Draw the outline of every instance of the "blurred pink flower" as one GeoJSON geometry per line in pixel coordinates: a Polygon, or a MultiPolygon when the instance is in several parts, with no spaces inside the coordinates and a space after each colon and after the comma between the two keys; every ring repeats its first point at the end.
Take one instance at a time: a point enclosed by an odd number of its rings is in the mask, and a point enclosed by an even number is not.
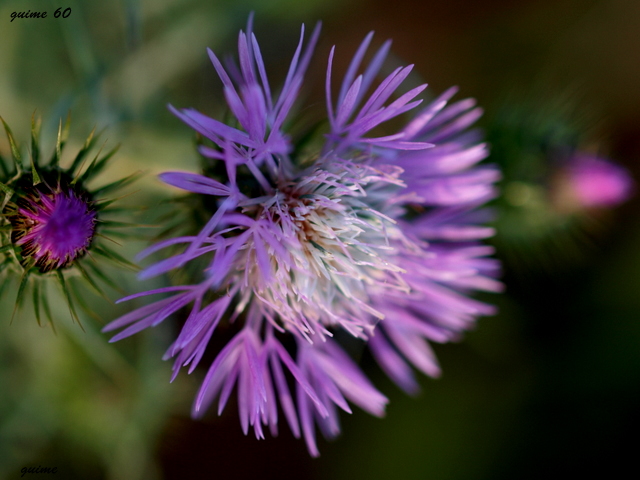
{"type": "Polygon", "coordinates": [[[563,209],[573,210],[587,208],[599,208],[614,207],[628,200],[633,193],[634,182],[629,173],[625,168],[612,162],[607,159],[583,152],[578,152],[572,156],[563,169],[559,180],[556,184],[555,196],[557,205],[563,209]]]}

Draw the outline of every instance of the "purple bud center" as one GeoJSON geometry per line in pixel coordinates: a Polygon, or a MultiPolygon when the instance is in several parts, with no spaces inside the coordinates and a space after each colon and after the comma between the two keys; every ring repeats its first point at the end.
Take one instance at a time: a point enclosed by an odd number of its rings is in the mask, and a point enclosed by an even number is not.
{"type": "Polygon", "coordinates": [[[54,191],[44,192],[35,188],[19,201],[17,210],[9,218],[13,228],[12,239],[15,244],[22,247],[21,254],[26,265],[32,258],[42,273],[68,266],[76,259],[84,255],[92,240],[95,232],[96,212],[92,207],[91,202],[81,193],[79,194],[70,188],[65,190],[59,188],[54,191]]]}

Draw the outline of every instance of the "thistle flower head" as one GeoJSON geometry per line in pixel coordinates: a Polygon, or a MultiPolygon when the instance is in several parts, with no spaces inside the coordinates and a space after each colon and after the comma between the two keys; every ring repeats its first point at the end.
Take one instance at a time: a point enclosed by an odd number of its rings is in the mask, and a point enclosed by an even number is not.
{"type": "Polygon", "coordinates": [[[41,273],[70,266],[77,259],[85,255],[92,242],[96,229],[97,213],[87,192],[73,188],[67,180],[52,188],[44,183],[25,188],[14,209],[7,212],[6,217],[12,225],[11,242],[20,248],[23,266],[34,264],[41,273]]]}
{"type": "MultiPolygon", "coordinates": [[[[91,288],[105,296],[96,282],[97,277],[108,284],[114,285],[92,257],[91,262],[83,264],[84,257],[91,252],[121,265],[128,263],[99,240],[99,235],[104,238],[116,228],[127,224],[110,220],[113,200],[103,196],[135,180],[135,175],[95,188],[89,186],[107,164],[115,149],[105,154],[98,153],[85,167],[85,159],[95,145],[97,138],[93,132],[67,168],[60,164],[71,122],[61,123],[54,152],[50,160],[44,162],[39,140],[40,119],[32,118],[30,168],[26,168],[18,145],[9,126],[3,122],[11,150],[12,163],[0,157],[0,188],[4,194],[0,219],[2,225],[1,242],[0,275],[16,275],[20,280],[15,308],[21,305],[28,289],[32,288],[36,318],[40,321],[40,308],[44,310],[53,325],[45,285],[49,276],[55,276],[62,289],[74,320],[78,319],[71,293],[78,299],[74,274],[79,274],[91,288]],[[64,272],[68,272],[71,281],[66,281],[64,272]]],[[[85,302],[78,300],[80,304],[93,315],[85,302]]]]}
{"type": "Polygon", "coordinates": [[[316,28],[305,48],[304,27],[281,92],[273,97],[256,37],[249,29],[238,36],[239,64],[224,67],[215,54],[208,52],[224,87],[224,96],[235,120],[228,125],[191,109],[170,111],[206,139],[199,149],[206,162],[202,173],[166,172],[159,177],[166,183],[203,199],[200,206],[209,212],[206,222],[155,245],[141,253],[141,258],[159,250],[184,245],[177,253],[142,270],[142,279],[178,269],[188,273],[190,264],[205,265],[184,284],[133,295],[122,300],[159,293],[173,294],[129,313],[107,325],[106,331],[127,327],[111,339],[115,341],[161,322],[185,306],[192,305],[185,324],[166,356],[175,357],[174,375],[186,364],[191,372],[199,362],[215,330],[223,326],[241,330],[215,359],[196,399],[194,414],[199,416],[218,396],[220,412],[237,383],[241,423],[245,433],[250,425],[260,439],[266,424],[276,434],[278,402],[295,436],[303,435],[312,454],[316,456],[315,423],[328,437],[339,433],[337,408],[350,412],[348,400],[374,415],[383,416],[386,401],[332,337],[341,330],[365,341],[381,339],[372,352],[397,384],[412,392],[417,388],[409,363],[434,376],[438,370],[426,340],[449,341],[473,324],[476,316],[493,313],[492,307],[466,297],[471,290],[499,290],[496,262],[488,257],[492,249],[477,245],[477,240],[491,235],[493,230],[480,226],[484,213],[476,208],[496,194],[493,185],[500,175],[493,166],[475,166],[488,155],[476,132],[464,132],[482,113],[471,99],[446,106],[456,90],[452,88],[419,112],[403,129],[390,135],[376,136],[371,132],[420,105],[425,84],[400,95],[397,91],[413,67],[398,68],[379,83],[375,82],[390,46],[385,42],[361,74],[357,75],[373,35],[369,34],[356,53],[335,99],[332,93],[333,49],[329,57],[326,79],[327,113],[326,130],[318,143],[302,143],[314,134],[293,138],[286,128],[320,29],[316,28]],[[295,405],[285,377],[296,380],[295,405]]]}

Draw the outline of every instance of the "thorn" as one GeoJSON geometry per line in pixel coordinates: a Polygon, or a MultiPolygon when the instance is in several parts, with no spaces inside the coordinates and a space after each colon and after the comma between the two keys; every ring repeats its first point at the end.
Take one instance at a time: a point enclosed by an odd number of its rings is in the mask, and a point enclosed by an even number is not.
{"type": "Polygon", "coordinates": [[[98,232],[95,235],[110,241],[119,246],[122,247],[122,244],[121,244],[109,237],[105,235],[98,232]]]}

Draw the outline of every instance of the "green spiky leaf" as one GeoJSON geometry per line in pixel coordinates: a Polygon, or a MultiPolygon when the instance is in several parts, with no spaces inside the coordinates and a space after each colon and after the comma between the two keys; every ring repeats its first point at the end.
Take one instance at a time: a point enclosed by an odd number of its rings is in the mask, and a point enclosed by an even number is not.
{"type": "Polygon", "coordinates": [[[2,117],[0,117],[0,121],[2,122],[9,142],[13,160],[18,174],[22,171],[21,160],[21,156],[17,145],[14,139],[11,129],[2,117]]]}
{"type": "Polygon", "coordinates": [[[29,275],[29,270],[25,269],[22,275],[19,286],[14,307],[11,318],[11,322],[12,322],[16,312],[21,306],[23,301],[23,295],[28,281],[29,275]]]}
{"type": "MultiPolygon", "coordinates": [[[[134,172],[134,173],[123,178],[98,188],[93,191],[94,195],[103,195],[124,187],[134,182],[140,178],[143,174],[143,172],[134,172]]],[[[115,199],[111,201],[118,200],[115,199]]]]}
{"type": "Polygon", "coordinates": [[[46,290],[46,284],[43,283],[42,286],[41,296],[42,306],[46,316],[53,329],[54,333],[56,332],[50,307],[46,290]]]}
{"type": "Polygon", "coordinates": [[[34,284],[32,291],[33,297],[33,305],[34,311],[38,325],[42,326],[40,314],[40,282],[36,281],[34,284]]]}
{"type": "Polygon", "coordinates": [[[34,186],[39,184],[41,181],[41,179],[37,171],[35,162],[34,162],[32,157],[31,168],[33,183],[32,183],[34,186]]]}
{"type": "Polygon", "coordinates": [[[151,227],[147,225],[129,222],[125,222],[108,220],[100,221],[101,227],[106,228],[136,228],[151,227]]]}
{"type": "Polygon", "coordinates": [[[96,245],[91,249],[96,253],[113,262],[122,266],[124,266],[135,271],[139,271],[140,267],[130,262],[120,255],[104,245],[96,245]]]}
{"type": "Polygon", "coordinates": [[[76,262],[75,265],[82,276],[98,295],[105,299],[105,300],[110,301],[110,299],[108,298],[83,267],[81,262],[76,262]]]}
{"type": "Polygon", "coordinates": [[[82,174],[78,177],[71,183],[90,181],[89,180],[102,171],[107,164],[108,160],[116,153],[119,148],[119,144],[111,150],[101,158],[99,158],[102,148],[98,153],[92,162],[82,174]]]}
{"type": "Polygon", "coordinates": [[[95,126],[85,141],[83,146],[76,156],[71,166],[68,170],[70,175],[75,176],[75,172],[79,171],[85,159],[87,154],[93,147],[99,138],[99,134],[95,136],[96,129],[95,126]]]}
{"type": "Polygon", "coordinates": [[[9,178],[10,174],[6,164],[5,158],[0,154],[0,171],[2,175],[2,178],[9,178]]]}
{"type": "Polygon", "coordinates": [[[122,295],[126,295],[126,292],[118,285],[107,275],[97,266],[93,263],[87,262],[86,266],[88,270],[90,270],[93,275],[97,277],[103,282],[118,292],[122,295]]]}
{"type": "Polygon", "coordinates": [[[91,317],[98,322],[102,322],[102,318],[97,314],[95,312],[85,300],[81,292],[78,291],[77,285],[70,281],[69,284],[74,297],[77,304],[81,307],[83,311],[91,317]]]}
{"type": "Polygon", "coordinates": [[[9,186],[1,182],[0,183],[0,190],[5,193],[5,201],[7,201],[14,195],[15,191],[9,186]]]}
{"type": "Polygon", "coordinates": [[[37,165],[39,161],[40,150],[39,145],[39,138],[41,123],[40,117],[35,117],[35,111],[32,116],[31,123],[31,157],[32,165],[37,165]]]}
{"type": "Polygon", "coordinates": [[[55,151],[53,156],[49,164],[51,166],[59,166],[63,148],[69,136],[71,117],[69,113],[63,127],[62,120],[60,120],[59,125],[57,138],[56,143],[55,151]]]}
{"type": "Polygon", "coordinates": [[[58,270],[55,272],[65,297],[71,315],[73,320],[80,325],[80,327],[84,330],[82,325],[77,314],[70,292],[69,288],[68,288],[63,274],[61,270],[58,270]]]}
{"type": "Polygon", "coordinates": [[[2,253],[10,251],[13,249],[13,244],[8,244],[0,246],[0,253],[2,253]]]}

